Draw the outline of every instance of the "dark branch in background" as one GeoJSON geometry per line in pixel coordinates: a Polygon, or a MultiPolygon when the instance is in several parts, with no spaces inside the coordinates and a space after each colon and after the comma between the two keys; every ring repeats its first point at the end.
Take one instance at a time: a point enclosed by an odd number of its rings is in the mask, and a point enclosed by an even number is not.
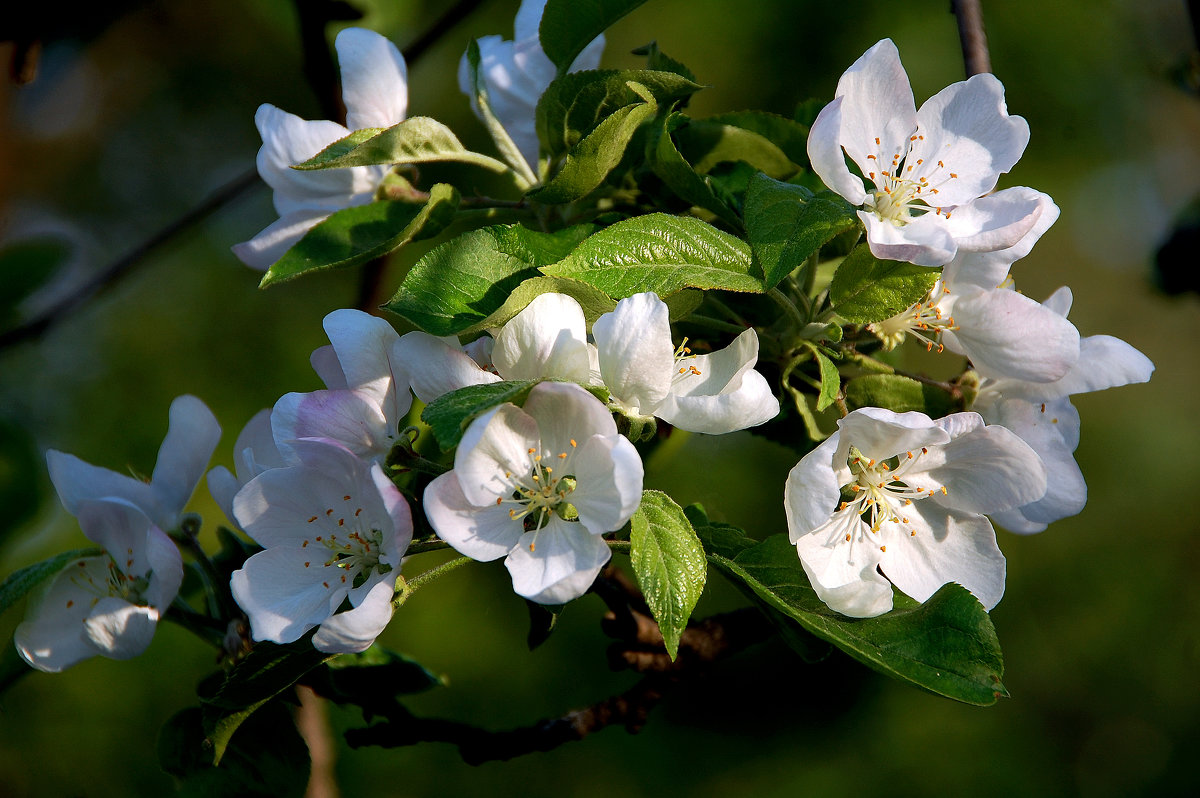
{"type": "Polygon", "coordinates": [[[339,76],[331,51],[327,44],[326,29],[330,23],[360,20],[363,12],[340,0],[294,0],[297,14],[303,60],[303,72],[310,87],[319,100],[325,118],[345,124],[346,112],[339,88],[339,76]]]}
{"type": "MultiPolygon", "coordinates": [[[[38,336],[92,298],[125,277],[152,252],[260,183],[257,171],[252,169],[242,174],[219,189],[198,206],[190,210],[162,228],[132,250],[108,265],[70,294],[22,324],[0,333],[0,350],[38,336]]],[[[404,50],[406,60],[411,67],[435,43],[484,0],[460,0],[452,5],[404,50]]],[[[309,56],[310,42],[304,32],[312,23],[306,22],[304,14],[322,11],[332,13],[345,5],[334,0],[296,0],[305,51],[306,74],[310,64],[322,63],[320,54],[309,56]]],[[[333,74],[333,66],[324,34],[325,25],[342,17],[334,17],[321,23],[319,42],[329,74],[333,74]]],[[[371,278],[370,285],[365,274],[362,288],[377,294],[381,288],[382,266],[368,265],[367,270],[379,269],[379,274],[371,278]]],[[[328,101],[322,87],[313,85],[324,108],[328,101]]],[[[332,91],[336,98],[340,106],[340,92],[332,91]]]]}
{"type": "Polygon", "coordinates": [[[976,74],[992,72],[981,7],[981,0],[951,0],[951,12],[956,16],[966,72],[968,78],[976,74]]]}

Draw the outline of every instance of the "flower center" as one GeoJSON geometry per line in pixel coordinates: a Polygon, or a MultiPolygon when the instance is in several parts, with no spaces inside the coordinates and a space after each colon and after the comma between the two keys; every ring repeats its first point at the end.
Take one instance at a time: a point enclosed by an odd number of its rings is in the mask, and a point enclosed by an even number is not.
{"type": "MultiPolygon", "coordinates": [[[[945,183],[958,177],[956,173],[948,171],[943,161],[927,165],[926,159],[919,157],[918,150],[924,147],[924,136],[918,133],[910,137],[907,148],[902,152],[898,150],[891,155],[889,163],[882,160],[879,153],[867,154],[866,176],[875,186],[875,190],[868,193],[865,206],[881,219],[900,227],[906,225],[915,215],[919,216],[931,210],[949,219],[951,213],[939,206],[936,196],[945,183]]],[[[881,143],[881,139],[877,136],[874,140],[878,147],[881,143]]]]}
{"type": "Polygon", "coordinates": [[[695,356],[687,345],[688,340],[686,336],[674,352],[674,358],[675,370],[672,376],[672,384],[686,380],[693,376],[701,376],[702,372],[690,362],[695,356]]]}
{"type": "MultiPolygon", "coordinates": [[[[134,575],[123,570],[111,554],[106,554],[104,558],[105,573],[103,579],[98,579],[86,560],[79,561],[77,571],[71,576],[71,581],[85,592],[95,597],[90,602],[93,607],[102,598],[115,597],[120,598],[132,604],[145,606],[149,603],[142,597],[149,585],[149,575],[134,575]]],[[[126,567],[133,567],[132,550],[128,554],[126,567]]],[[[74,601],[68,601],[68,608],[73,605],[74,601]]]]}
{"type": "Polygon", "coordinates": [[[577,486],[577,480],[571,473],[571,461],[578,443],[571,438],[569,450],[555,454],[532,446],[527,451],[530,463],[529,471],[521,476],[506,471],[505,476],[513,489],[509,498],[497,498],[496,505],[509,504],[516,505],[509,510],[509,518],[523,522],[526,531],[535,531],[545,526],[554,514],[567,521],[575,521],[579,515],[567,499],[577,486]]]}
{"type": "Polygon", "coordinates": [[[953,299],[948,289],[940,279],[924,298],[904,311],[884,321],[868,324],[866,328],[879,337],[885,350],[891,350],[904,341],[907,335],[911,335],[925,344],[927,352],[936,348],[939,353],[945,349],[940,342],[941,333],[945,330],[958,330],[951,312],[953,299]]]}
{"type": "Polygon", "coordinates": [[[308,524],[314,524],[322,532],[302,541],[301,547],[306,548],[311,545],[318,545],[326,549],[328,555],[324,563],[317,560],[303,563],[306,569],[319,562],[322,567],[339,569],[331,578],[322,583],[327,588],[331,587],[331,580],[351,588],[357,588],[368,581],[375,573],[386,574],[392,570],[393,565],[380,562],[383,552],[383,531],[373,527],[362,518],[363,509],[355,504],[351,495],[344,495],[344,506],[336,509],[331,507],[308,519],[308,524]],[[353,505],[353,512],[348,512],[353,505]]]}
{"type": "MultiPolygon", "coordinates": [[[[850,446],[848,462],[854,480],[841,488],[845,499],[839,506],[838,511],[852,510],[868,524],[871,533],[878,533],[885,523],[894,523],[907,530],[914,537],[916,533],[905,511],[917,500],[928,498],[936,493],[947,494],[945,486],[930,488],[915,487],[904,483],[903,477],[929,449],[923,448],[919,451],[907,451],[888,460],[878,461],[866,457],[856,447],[850,446]]],[[[845,536],[846,541],[852,541],[853,535],[848,532],[845,536]]]]}

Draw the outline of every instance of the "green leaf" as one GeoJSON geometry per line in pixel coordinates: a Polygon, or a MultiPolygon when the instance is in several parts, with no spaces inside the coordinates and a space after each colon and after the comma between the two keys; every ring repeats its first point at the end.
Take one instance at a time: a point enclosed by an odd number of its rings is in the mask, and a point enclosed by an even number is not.
{"type": "Polygon", "coordinates": [[[457,445],[466,429],[473,420],[495,406],[504,403],[522,404],[538,381],[505,381],[464,387],[443,395],[426,406],[420,418],[431,427],[438,444],[443,451],[448,451],[457,445]]]}
{"type": "Polygon", "coordinates": [[[697,219],[654,213],[631,218],[608,227],[587,238],[566,258],[541,270],[548,275],[573,277],[593,285],[618,300],[640,292],[654,291],[662,298],[685,288],[712,289],[762,293],[764,289],[762,281],[754,275],[749,246],[741,240],[697,219]]]}
{"type": "Polygon", "coordinates": [[[698,174],[679,152],[671,136],[671,131],[680,125],[686,124],[687,117],[681,114],[671,114],[662,118],[660,123],[655,125],[652,133],[647,139],[646,158],[651,168],[677,196],[689,203],[709,211],[735,229],[741,229],[741,220],[729,206],[715,194],[707,178],[698,174]]]}
{"type": "Polygon", "coordinates": [[[681,152],[700,174],[706,174],[719,163],[743,161],[773,177],[788,178],[802,170],[778,145],[763,135],[735,124],[730,124],[710,118],[694,121],[685,128],[680,129],[676,138],[681,152]]]}
{"type": "MultiPolygon", "coordinates": [[[[704,125],[722,125],[736,127],[758,135],[772,143],[778,149],[795,165],[804,166],[808,165],[807,145],[809,130],[807,126],[782,116],[764,111],[749,110],[745,111],[731,112],[705,118],[697,123],[702,126],[695,131],[702,140],[694,143],[699,147],[706,136],[704,125]]],[[[689,147],[693,146],[693,142],[688,141],[689,147]]]]}
{"type": "Polygon", "coordinates": [[[946,584],[922,605],[898,593],[894,611],[874,618],[852,619],[830,610],[813,592],[795,551],[785,535],[775,535],[731,559],[710,553],[709,561],[751,589],[760,599],[821,639],[828,641],[859,661],[884,674],[942,696],[975,705],[990,705],[1007,692],[1000,680],[1003,673],[1003,659],[990,617],[974,596],[957,584],[946,584]]]}
{"type": "Polygon", "coordinates": [[[835,402],[837,396],[841,386],[839,373],[837,368],[830,358],[813,347],[813,352],[818,364],[821,385],[819,394],[816,404],[816,411],[822,412],[835,402]]]}
{"type": "Polygon", "coordinates": [[[607,117],[568,153],[559,170],[549,182],[527,194],[528,198],[544,204],[563,204],[583,198],[600,186],[611,171],[621,162],[626,148],[639,127],[654,117],[657,112],[657,104],[648,93],[649,101],[628,105],[617,110],[607,117]]]}
{"type": "Polygon", "coordinates": [[[845,391],[846,403],[851,410],[871,406],[888,408],[896,412],[919,411],[933,418],[939,418],[962,409],[952,396],[937,386],[926,384],[901,375],[874,374],[860,376],[848,381],[845,391]]]}
{"type": "Polygon", "coordinates": [[[539,37],[544,53],[556,67],[560,77],[568,71],[578,55],[598,36],[618,20],[647,0],[548,0],[543,11],[539,31],[539,37]]]}
{"type": "Polygon", "coordinates": [[[579,225],[544,234],[515,224],[493,226],[470,231],[433,249],[414,265],[397,292],[384,307],[436,336],[453,335],[469,329],[479,329],[479,325],[504,306],[511,292],[527,279],[539,276],[538,267],[548,265],[564,258],[596,228],[590,225],[579,225]]]}
{"type": "Polygon", "coordinates": [[[332,144],[310,159],[293,167],[299,170],[311,170],[385,164],[406,164],[450,161],[475,165],[494,172],[503,173],[510,171],[509,167],[499,160],[466,149],[449,128],[432,118],[419,116],[407,119],[390,128],[359,130],[332,144]]]}
{"type": "Polygon", "coordinates": [[[666,494],[648,490],[643,492],[641,504],[631,519],[631,561],[638,583],[661,630],[666,648],[672,660],[677,656],[680,637],[703,590],[706,579],[706,566],[704,549],[683,510],[666,494]]]}
{"type": "Polygon", "coordinates": [[[868,245],[864,242],[845,258],[835,273],[830,286],[830,299],[836,312],[850,323],[864,324],[881,321],[899,313],[922,299],[934,285],[940,275],[940,270],[897,261],[876,259],[871,253],[868,245]]]}
{"type": "Polygon", "coordinates": [[[362,653],[342,654],[304,676],[302,681],[320,695],[339,704],[353,704],[370,711],[377,709],[381,712],[395,704],[395,696],[421,693],[444,684],[444,680],[413,659],[375,644],[362,653]]]}
{"type": "Polygon", "coordinates": [[[632,50],[632,54],[647,56],[647,68],[650,70],[671,72],[679,75],[691,81],[696,81],[696,76],[689,68],[679,61],[669,56],[659,48],[655,40],[647,44],[632,50]]]}
{"type": "Polygon", "coordinates": [[[554,157],[572,149],[607,117],[621,108],[643,102],[646,92],[661,106],[686,98],[704,87],[669,71],[643,70],[606,70],[572,72],[553,81],[539,100],[536,111],[537,133],[543,148],[554,157]],[[641,93],[633,89],[638,86],[641,93]]]}
{"type": "Polygon", "coordinates": [[[565,277],[552,277],[540,275],[525,280],[515,287],[503,305],[484,319],[463,330],[461,334],[470,334],[501,326],[509,321],[532,302],[536,297],[546,293],[559,293],[569,295],[578,301],[583,311],[588,329],[602,315],[613,310],[617,302],[599,289],[581,281],[565,277]]]}
{"type": "Polygon", "coordinates": [[[15,316],[18,305],[53,276],[68,258],[72,249],[66,242],[52,238],[37,238],[12,243],[0,250],[0,284],[4,289],[0,296],[0,325],[7,323],[15,316]]]}
{"type": "Polygon", "coordinates": [[[103,555],[105,550],[97,548],[88,548],[64,552],[46,560],[22,568],[9,575],[0,585],[0,613],[10,608],[38,586],[56,574],[69,564],[84,558],[103,555]]]}
{"type": "Polygon", "coordinates": [[[744,214],[748,240],[755,257],[763,270],[768,286],[773,287],[841,232],[857,227],[858,220],[853,208],[837,195],[830,192],[817,195],[802,187],[780,182],[760,173],[750,181],[744,204],[744,214]]]}
{"type": "Polygon", "coordinates": [[[260,289],[318,270],[348,267],[364,263],[386,254],[411,241],[434,236],[453,220],[460,200],[458,190],[447,184],[435,184],[430,191],[429,200],[423,206],[401,201],[382,200],[337,211],[311,229],[270,268],[260,282],[260,289]]]}
{"type": "Polygon", "coordinates": [[[537,176],[492,109],[485,81],[480,78],[481,55],[477,40],[470,40],[466,54],[468,79],[477,110],[501,156],[514,171],[523,190],[537,183],[537,176]]]}

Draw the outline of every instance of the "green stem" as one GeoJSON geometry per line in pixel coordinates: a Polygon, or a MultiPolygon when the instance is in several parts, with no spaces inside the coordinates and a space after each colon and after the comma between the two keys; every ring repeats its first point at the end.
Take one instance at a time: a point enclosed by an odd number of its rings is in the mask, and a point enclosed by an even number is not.
{"type": "Polygon", "coordinates": [[[793,323],[795,329],[800,330],[807,324],[807,320],[803,316],[792,301],[781,291],[777,288],[772,288],[767,294],[785,313],[793,323]]]}
{"type": "Polygon", "coordinates": [[[705,294],[705,301],[735,323],[741,326],[741,330],[751,326],[743,317],[719,299],[711,292],[705,294]]]}
{"type": "Polygon", "coordinates": [[[629,554],[631,550],[631,541],[615,540],[605,540],[605,543],[613,550],[625,554],[629,554]]]}
{"type": "Polygon", "coordinates": [[[475,561],[465,556],[450,560],[409,580],[405,580],[402,576],[398,578],[397,583],[398,594],[392,600],[393,609],[398,609],[422,586],[466,564],[475,561]]]}
{"type": "Polygon", "coordinates": [[[172,621],[220,649],[224,647],[225,630],[220,621],[195,611],[180,599],[176,599],[169,607],[163,617],[167,620],[172,621]]]}
{"type": "Polygon", "coordinates": [[[404,554],[406,556],[442,550],[450,548],[450,545],[444,541],[439,539],[434,540],[415,542],[409,545],[404,554]]]}
{"type": "Polygon", "coordinates": [[[717,330],[740,335],[746,328],[742,326],[701,314],[694,313],[682,320],[687,323],[691,323],[717,330]]]}
{"type": "Polygon", "coordinates": [[[895,369],[887,364],[876,359],[856,351],[848,350],[843,352],[844,360],[872,373],[887,374],[893,374],[897,373],[895,369]]]}

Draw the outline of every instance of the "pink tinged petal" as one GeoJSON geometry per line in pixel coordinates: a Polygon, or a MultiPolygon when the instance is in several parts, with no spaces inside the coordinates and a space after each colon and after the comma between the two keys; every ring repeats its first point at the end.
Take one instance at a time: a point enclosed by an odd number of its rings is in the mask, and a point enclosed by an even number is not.
{"type": "MultiPolygon", "coordinates": [[[[852,174],[847,165],[841,141],[842,119],[841,107],[846,98],[840,97],[835,99],[821,110],[811,127],[807,147],[809,158],[813,169],[825,184],[853,205],[862,205],[867,197],[862,179],[852,174]]],[[[868,167],[867,172],[873,171],[868,167]]]]}
{"type": "Polygon", "coordinates": [[[619,529],[626,523],[639,506],[642,493],[644,471],[640,457],[631,442],[622,436],[614,435],[609,437],[595,436],[582,443],[567,468],[576,478],[578,487],[566,498],[578,511],[579,524],[591,533],[601,534],[619,529]]]}
{"type": "Polygon", "coordinates": [[[944,214],[946,229],[955,240],[960,252],[983,252],[1010,249],[1024,238],[1035,226],[1043,210],[1036,197],[1025,196],[1023,192],[1010,190],[971,200],[944,214]]]}
{"type": "Polygon", "coordinates": [[[472,422],[460,442],[455,458],[454,469],[463,492],[469,502],[477,506],[493,505],[497,499],[510,499],[516,479],[528,480],[533,468],[533,456],[542,450],[537,423],[532,417],[512,404],[501,405],[472,422]]]}
{"type": "Polygon", "coordinates": [[[108,557],[91,557],[70,563],[50,580],[47,586],[32,597],[26,613],[26,618],[15,630],[14,641],[19,654],[32,667],[45,672],[59,672],[78,662],[100,653],[86,636],[84,624],[96,595],[95,590],[82,587],[90,581],[99,586],[106,585],[108,576],[108,557]]]}
{"type": "Polygon", "coordinates": [[[394,346],[394,359],[403,366],[409,377],[413,391],[420,400],[427,404],[447,393],[460,388],[499,381],[499,377],[481,368],[467,353],[441,339],[423,332],[417,331],[402,335],[394,346]]]}
{"type": "Polygon", "coordinates": [[[346,28],[337,35],[335,43],[341,75],[342,97],[347,110],[347,125],[350,130],[392,127],[405,119],[408,99],[406,63],[402,55],[393,43],[375,32],[360,28],[346,28]]]}
{"type": "Polygon", "coordinates": [[[835,467],[843,468],[850,446],[855,446],[864,456],[880,461],[904,452],[918,450],[924,447],[936,447],[950,440],[950,436],[944,428],[924,414],[917,412],[897,413],[883,408],[867,407],[852,412],[837,422],[842,438],[834,458],[835,467]]]}
{"type": "Polygon", "coordinates": [[[493,354],[493,361],[500,375],[506,380],[561,379],[584,383],[588,376],[588,363],[585,320],[582,309],[576,300],[563,294],[548,293],[539,296],[505,325],[496,338],[493,354]]]}
{"type": "Polygon", "coordinates": [[[235,443],[234,454],[235,471],[240,482],[244,483],[266,470],[282,467],[288,464],[278,448],[273,435],[270,409],[262,409],[244,426],[235,443]]]}
{"type": "Polygon", "coordinates": [[[325,209],[307,209],[301,208],[288,213],[269,225],[249,240],[232,246],[231,250],[244,264],[260,271],[265,271],[282,258],[284,254],[310,230],[329,216],[332,211],[325,209]]]}
{"type": "Polygon", "coordinates": [[[151,513],[156,502],[150,484],[110,470],[89,464],[72,455],[55,450],[49,450],[46,455],[49,475],[66,510],[73,515],[77,515],[80,503],[88,500],[111,497],[124,499],[151,513]]]}
{"type": "Polygon", "coordinates": [[[680,361],[679,368],[687,368],[687,373],[680,375],[678,369],[669,394],[656,414],[678,428],[694,432],[721,434],[747,428],[766,422],[778,414],[779,404],[766,380],[754,368],[758,353],[758,338],[753,328],[741,333],[728,347],[708,355],[700,355],[680,361]]]}
{"type": "Polygon", "coordinates": [[[827,523],[837,507],[840,497],[840,484],[833,467],[833,458],[838,449],[841,431],[835,433],[806,455],[790,470],[785,486],[785,513],[788,521],[789,539],[792,543],[827,523]]]}
{"type": "Polygon", "coordinates": [[[1009,197],[1030,199],[1038,204],[1039,211],[1031,228],[1013,246],[988,252],[972,252],[960,251],[953,261],[945,266],[943,273],[943,281],[952,287],[959,284],[971,284],[987,289],[997,288],[1005,283],[1011,264],[1029,254],[1033,246],[1059,217],[1061,211],[1049,196],[1026,187],[1013,187],[991,194],[989,198],[1009,197]]]}
{"type": "Polygon", "coordinates": [[[1069,321],[1026,296],[1007,289],[994,289],[989,291],[978,291],[956,298],[952,309],[956,328],[943,334],[943,342],[952,351],[966,355],[983,376],[1007,377],[1036,382],[1051,382],[1065,375],[1079,358],[1080,342],[1078,331],[1069,321]]]}
{"type": "Polygon", "coordinates": [[[379,562],[391,565],[398,570],[404,552],[412,541],[413,529],[411,510],[407,500],[378,464],[373,464],[370,471],[370,477],[382,502],[384,511],[391,522],[390,528],[384,528],[383,550],[379,562]]]}
{"type": "Polygon", "coordinates": [[[522,521],[511,518],[509,514],[512,505],[479,505],[473,504],[464,496],[456,473],[452,471],[434,479],[425,490],[423,498],[425,511],[430,523],[440,537],[462,554],[480,561],[491,561],[506,555],[516,546],[524,530],[522,521]]]}
{"type": "Polygon", "coordinates": [[[859,210],[858,215],[866,228],[866,237],[871,252],[876,258],[909,262],[921,266],[940,266],[950,261],[957,251],[957,246],[946,225],[944,217],[933,212],[928,212],[913,218],[904,225],[898,225],[890,221],[881,219],[873,212],[859,210]]]}
{"type": "Polygon", "coordinates": [[[307,121],[265,103],[257,111],[255,121],[263,140],[256,162],[260,176],[274,191],[273,200],[277,211],[283,218],[298,211],[321,211],[328,214],[355,203],[368,200],[382,174],[379,170],[369,167],[304,171],[290,168],[310,158],[335,141],[347,135],[349,131],[339,124],[325,120],[307,121]]]}
{"type": "Polygon", "coordinates": [[[892,585],[878,573],[876,568],[883,554],[874,543],[869,529],[852,509],[833,514],[826,524],[798,538],[796,545],[801,564],[817,596],[833,610],[851,617],[875,617],[892,609],[892,585]]]}
{"type": "MultiPolygon", "coordinates": [[[[952,441],[923,455],[901,478],[906,484],[934,491],[932,500],[941,505],[963,512],[986,513],[1002,511],[1037,500],[1045,494],[1047,480],[1045,468],[1037,454],[1011,430],[992,425],[980,426],[955,436],[952,441]],[[939,491],[943,486],[946,490],[945,495],[939,491]]],[[[972,417],[982,423],[978,415],[973,413],[960,413],[938,420],[938,424],[951,428],[963,419],[972,417]]]]}
{"type": "Polygon", "coordinates": [[[547,526],[534,532],[525,533],[504,562],[512,577],[514,590],[517,594],[541,604],[563,604],[584,594],[594,581],[598,573],[611,557],[611,551],[601,537],[589,533],[578,524],[554,517],[547,526]]]}
{"type": "Polygon", "coordinates": [[[881,564],[884,574],[904,593],[921,602],[926,601],[946,583],[955,582],[966,588],[990,611],[1003,597],[1006,567],[1004,557],[997,546],[994,529],[985,516],[956,511],[927,502],[917,502],[908,526],[915,535],[894,525],[884,525],[881,535],[886,549],[881,564]]]}
{"type": "Polygon", "coordinates": [[[1052,293],[1042,304],[1049,309],[1058,314],[1067,317],[1071,308],[1073,301],[1073,295],[1069,287],[1063,286],[1052,293]]]}
{"type": "Polygon", "coordinates": [[[369,648],[390,622],[393,612],[392,603],[394,580],[384,580],[373,586],[362,601],[353,609],[336,614],[321,624],[312,641],[315,648],[326,653],[359,653],[369,648]]]}
{"type": "Polygon", "coordinates": [[[596,344],[601,375],[614,400],[630,411],[642,415],[653,415],[669,394],[676,369],[667,305],[656,295],[647,291],[621,300],[613,311],[602,315],[593,326],[593,336],[596,344]]]}
{"type": "Polygon", "coordinates": [[[1009,115],[1004,100],[1004,86],[992,74],[983,73],[949,86],[927,100],[917,113],[917,129],[923,138],[913,142],[908,164],[915,164],[914,158],[924,159],[924,163],[912,171],[913,179],[927,176],[930,185],[938,188],[937,200],[940,207],[962,205],[993,190],[1000,174],[1010,170],[1020,157],[1029,141],[1029,126],[1023,118],[1009,115]]]}
{"type": "Polygon", "coordinates": [[[138,606],[116,597],[105,597],[97,602],[84,623],[86,637],[104,656],[119,660],[129,659],[142,653],[149,645],[153,637],[159,617],[159,611],[152,607],[138,606]]]}
{"type": "Polygon", "coordinates": [[[617,436],[617,429],[611,413],[602,402],[582,387],[574,383],[540,383],[531,390],[522,410],[536,421],[541,444],[541,453],[548,452],[552,457],[562,453],[570,454],[573,448],[572,441],[579,444],[594,435],[617,436]]]}
{"type": "Polygon", "coordinates": [[[379,406],[369,394],[351,390],[327,390],[308,393],[289,393],[279,399],[273,409],[271,418],[273,431],[282,453],[287,456],[293,449],[292,441],[304,438],[319,438],[335,442],[360,456],[371,459],[385,456],[399,433],[391,428],[379,406]]]}
{"type": "Polygon", "coordinates": [[[249,617],[253,639],[284,643],[293,642],[310,629],[328,619],[348,593],[348,588],[339,581],[343,571],[335,566],[326,566],[322,555],[327,554],[325,548],[275,546],[253,555],[232,575],[231,586],[234,599],[249,617]]]}
{"type": "Polygon", "coordinates": [[[221,430],[216,418],[203,402],[194,396],[184,395],[175,399],[171,406],[168,432],[160,448],[152,479],[152,487],[158,503],[157,512],[150,517],[160,528],[169,530],[177,526],[179,516],[203,475],[220,438],[221,430]]]}
{"type": "MultiPolygon", "coordinates": [[[[917,114],[911,88],[894,43],[885,38],[872,47],[845,72],[839,81],[834,97],[841,98],[839,142],[864,175],[876,170],[881,161],[887,167],[896,153],[903,158],[909,147],[909,140],[917,125],[917,114]]],[[[847,197],[854,204],[860,204],[847,197]]]]}
{"type": "Polygon", "coordinates": [[[310,364],[328,389],[334,390],[350,388],[337,355],[332,345],[326,345],[313,351],[310,357],[310,364]]]}

